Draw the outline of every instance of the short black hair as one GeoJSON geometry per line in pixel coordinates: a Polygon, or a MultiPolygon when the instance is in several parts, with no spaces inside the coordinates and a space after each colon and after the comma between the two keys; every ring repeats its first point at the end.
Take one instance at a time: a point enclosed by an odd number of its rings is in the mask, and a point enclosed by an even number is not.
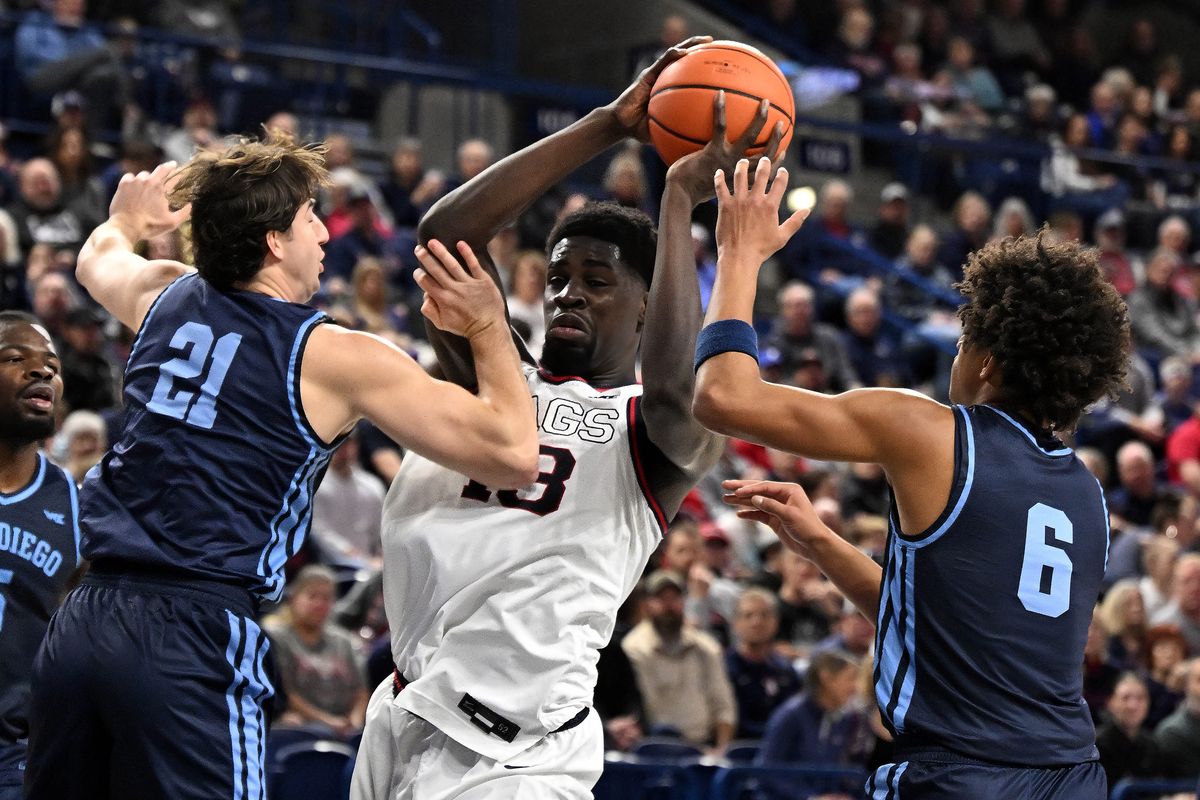
{"type": "Polygon", "coordinates": [[[969,256],[963,280],[955,286],[968,300],[958,311],[965,343],[988,350],[1000,365],[1002,396],[1015,407],[1056,431],[1072,430],[1083,410],[1104,396],[1114,397],[1125,384],[1130,345],[1130,325],[1127,305],[1101,271],[1096,250],[1071,241],[1055,242],[1045,227],[1034,236],[1012,237],[990,243],[969,256]]]}
{"type": "Polygon", "coordinates": [[[548,255],[558,241],[571,236],[588,236],[616,245],[629,266],[642,277],[647,287],[651,284],[655,263],[657,243],[657,234],[652,220],[643,212],[611,202],[592,202],[558,222],[547,237],[546,250],[548,255]]]}
{"type": "Polygon", "coordinates": [[[5,310],[0,312],[0,326],[11,323],[24,323],[44,327],[43,323],[34,315],[25,311],[15,310],[5,310]]]}

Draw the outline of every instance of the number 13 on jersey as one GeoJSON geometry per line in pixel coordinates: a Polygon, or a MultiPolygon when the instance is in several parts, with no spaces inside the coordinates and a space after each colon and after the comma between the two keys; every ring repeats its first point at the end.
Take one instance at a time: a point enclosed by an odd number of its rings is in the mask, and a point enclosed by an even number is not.
{"type": "MultiPolygon", "coordinates": [[[[553,465],[548,471],[544,470],[540,472],[536,483],[544,487],[539,497],[522,498],[516,490],[503,490],[496,492],[497,499],[503,507],[525,510],[538,516],[543,516],[558,510],[566,490],[566,481],[572,476],[576,463],[576,459],[569,449],[544,445],[540,445],[539,452],[542,457],[548,457],[553,460],[553,465]]],[[[477,481],[471,480],[463,489],[460,497],[485,503],[490,501],[493,491],[477,481]]]]}

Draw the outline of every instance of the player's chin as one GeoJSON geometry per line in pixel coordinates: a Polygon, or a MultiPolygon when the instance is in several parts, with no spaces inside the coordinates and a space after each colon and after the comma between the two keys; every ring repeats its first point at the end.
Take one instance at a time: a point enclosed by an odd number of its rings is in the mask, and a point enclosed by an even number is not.
{"type": "Polygon", "coordinates": [[[590,362],[592,350],[592,343],[590,339],[582,340],[569,340],[552,336],[548,333],[544,341],[541,359],[542,365],[552,372],[559,374],[566,372],[577,373],[585,369],[590,362]]]}

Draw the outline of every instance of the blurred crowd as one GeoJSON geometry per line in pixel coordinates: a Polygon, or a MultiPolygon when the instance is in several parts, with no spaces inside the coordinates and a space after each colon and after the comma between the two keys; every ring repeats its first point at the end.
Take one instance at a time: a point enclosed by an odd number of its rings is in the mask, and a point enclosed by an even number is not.
{"type": "MultiPolygon", "coordinates": [[[[932,2],[907,0],[879,4],[770,2],[764,14],[808,43],[833,42],[829,55],[862,75],[865,107],[884,97],[902,121],[959,135],[976,125],[1050,143],[1033,194],[955,191],[947,218],[919,212],[937,205],[930,186],[894,180],[865,202],[844,179],[817,186],[815,211],[793,242],[763,269],[757,322],[765,377],[815,391],[837,392],[865,385],[911,387],[944,401],[957,332],[955,284],[971,251],[996,238],[1034,233],[1094,243],[1100,266],[1130,306],[1135,348],[1127,392],[1088,411],[1071,442],[1105,488],[1113,528],[1105,595],[1097,609],[1082,670],[1108,776],[1200,775],[1200,326],[1200,256],[1193,249],[1199,186],[1188,169],[1154,170],[1087,159],[1091,148],[1188,160],[1200,125],[1200,90],[1185,80],[1179,58],[1159,48],[1153,23],[1139,20],[1114,63],[1098,63],[1090,36],[1064,0],[1047,0],[1029,11],[1022,0],[932,2]]],[[[881,558],[887,531],[889,488],[878,466],[821,464],[732,439],[720,464],[688,497],[601,657],[596,703],[614,751],[666,735],[715,754],[751,740],[764,760],[872,766],[888,761],[888,736],[874,712],[870,676],[874,629],[808,561],[782,549],[767,528],[738,519],[720,501],[720,479],[762,477],[800,482],[829,526],[871,555],[881,558]]],[[[188,95],[178,120],[145,120],[119,46],[84,16],[83,0],[56,0],[51,8],[26,11],[14,41],[48,63],[25,63],[29,91],[53,97],[51,133],[32,153],[8,152],[0,126],[0,307],[32,309],[59,342],[68,412],[48,451],[79,480],[109,446],[121,412],[121,372],[134,337],[87,299],[72,278],[77,249],[104,214],[121,174],[190,155],[229,134],[211,97],[188,95]],[[117,126],[125,136],[117,152],[97,146],[95,132],[117,126]],[[67,38],[60,51],[45,45],[55,30],[67,38]]],[[[379,525],[383,496],[403,461],[403,450],[365,422],[335,455],[316,497],[311,538],[291,565],[289,598],[268,620],[280,676],[276,722],[351,737],[361,728],[367,690],[392,671],[381,598],[379,525]]],[[[347,135],[324,139],[333,182],[318,200],[329,234],[321,292],[313,301],[342,324],[384,335],[431,367],[413,274],[416,223],[438,198],[488,167],[499,154],[481,138],[459,142],[454,164],[428,165],[419,140],[396,141],[386,164],[366,162],[347,135]]],[[[612,153],[598,182],[557,186],[488,245],[504,282],[514,327],[537,355],[543,334],[544,237],[558,218],[594,198],[656,211],[654,158],[635,148],[612,153]]],[[[695,263],[705,302],[715,273],[711,207],[699,211],[693,229],[695,263]]],[[[188,260],[186,228],[144,244],[146,257],[188,260]]],[[[257,122],[307,137],[302,120],[281,110],[257,122]]]]}

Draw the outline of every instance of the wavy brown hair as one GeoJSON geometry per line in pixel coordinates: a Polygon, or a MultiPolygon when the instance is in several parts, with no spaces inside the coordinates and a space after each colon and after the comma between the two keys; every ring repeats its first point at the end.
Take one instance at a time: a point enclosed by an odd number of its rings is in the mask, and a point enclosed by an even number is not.
{"type": "Polygon", "coordinates": [[[956,287],[968,300],[958,311],[966,343],[989,351],[997,361],[1002,375],[1001,391],[1006,402],[1056,431],[1071,430],[1086,407],[1103,397],[1113,396],[1124,386],[1130,346],[1129,318],[1126,304],[1104,276],[1098,264],[1096,250],[1071,242],[1054,242],[1044,227],[1037,235],[1009,238],[993,242],[969,255],[963,280],[956,287]]]}
{"type": "Polygon", "coordinates": [[[267,253],[266,236],[269,231],[287,232],[300,207],[314,197],[319,187],[329,184],[322,146],[299,146],[289,135],[270,130],[262,140],[242,138],[223,148],[200,152],[178,172],[181,176],[168,197],[175,208],[192,202],[191,232],[195,261],[199,274],[217,288],[225,291],[252,278],[260,269],[267,253]]]}

